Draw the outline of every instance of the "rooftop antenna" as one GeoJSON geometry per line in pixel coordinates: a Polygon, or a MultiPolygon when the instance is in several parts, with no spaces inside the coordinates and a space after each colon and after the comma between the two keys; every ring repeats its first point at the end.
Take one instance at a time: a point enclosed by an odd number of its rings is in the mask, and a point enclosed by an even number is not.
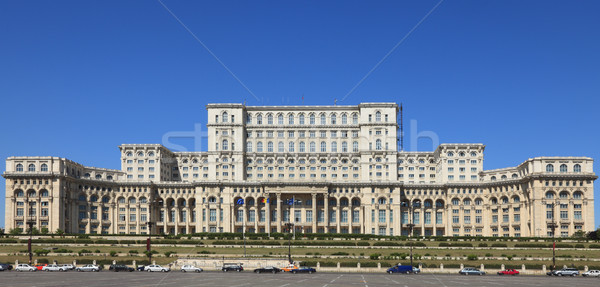
{"type": "Polygon", "coordinates": [[[403,120],[403,106],[401,102],[400,109],[400,135],[401,147],[401,151],[404,151],[404,146],[403,141],[404,137],[403,120]]]}
{"type": "Polygon", "coordinates": [[[337,104],[337,99],[334,99],[334,106],[338,105],[337,104]]]}

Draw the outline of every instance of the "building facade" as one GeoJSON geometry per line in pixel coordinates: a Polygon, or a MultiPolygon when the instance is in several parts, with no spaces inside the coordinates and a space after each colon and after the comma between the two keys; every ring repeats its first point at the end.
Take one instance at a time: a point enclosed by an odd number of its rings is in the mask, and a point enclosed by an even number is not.
{"type": "Polygon", "coordinates": [[[6,229],[27,228],[27,223],[53,231],[59,228],[71,233],[138,234],[154,233],[177,234],[204,232],[286,232],[286,223],[293,223],[296,233],[365,233],[381,235],[467,236],[568,236],[579,230],[590,231],[595,230],[593,184],[597,177],[593,171],[593,159],[588,157],[532,157],[516,167],[483,171],[484,144],[442,144],[433,152],[408,152],[398,149],[398,106],[393,103],[363,103],[356,106],[247,106],[239,104],[208,104],[208,149],[202,152],[174,152],[159,144],[124,144],[120,146],[121,170],[87,167],[67,159],[55,157],[9,157],[6,162],[6,229]]]}

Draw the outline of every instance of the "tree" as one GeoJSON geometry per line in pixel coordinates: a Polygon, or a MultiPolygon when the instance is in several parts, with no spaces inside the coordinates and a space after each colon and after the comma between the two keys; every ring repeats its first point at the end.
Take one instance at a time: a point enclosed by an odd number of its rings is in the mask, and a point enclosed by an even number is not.
{"type": "Polygon", "coordinates": [[[582,230],[579,230],[575,232],[572,236],[574,238],[580,238],[582,239],[586,237],[586,233],[582,230]]]}
{"type": "Polygon", "coordinates": [[[59,235],[59,236],[63,237],[64,233],[64,231],[62,229],[58,228],[55,232],[55,234],[59,235]]]}
{"type": "Polygon", "coordinates": [[[44,234],[48,234],[49,232],[49,231],[47,227],[43,227],[42,229],[41,227],[41,233],[44,234]]]}
{"type": "Polygon", "coordinates": [[[587,235],[587,238],[593,240],[599,240],[600,236],[600,228],[597,229],[597,230],[589,232],[587,235]]]}
{"type": "Polygon", "coordinates": [[[22,229],[20,228],[14,228],[10,230],[9,233],[11,235],[18,235],[22,233],[22,229]]]}
{"type": "Polygon", "coordinates": [[[4,228],[0,228],[0,236],[4,235],[5,233],[5,229],[4,228]]]}
{"type": "Polygon", "coordinates": [[[40,231],[35,227],[34,226],[31,230],[31,234],[35,235],[39,235],[40,233],[40,231]]]}

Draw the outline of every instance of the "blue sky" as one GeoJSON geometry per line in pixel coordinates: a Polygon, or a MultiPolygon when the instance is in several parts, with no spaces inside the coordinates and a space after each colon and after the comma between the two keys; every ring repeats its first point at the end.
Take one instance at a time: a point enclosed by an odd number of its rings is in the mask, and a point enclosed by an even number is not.
{"type": "MultiPolygon", "coordinates": [[[[534,156],[587,156],[599,159],[598,139],[600,76],[600,1],[444,1],[351,93],[352,89],[439,1],[185,1],[163,0],[164,4],[226,65],[239,81],[157,1],[3,1],[0,5],[0,82],[2,137],[0,157],[47,155],[65,157],[89,166],[120,169],[118,145],[122,143],[160,143],[163,135],[173,131],[191,131],[197,123],[204,124],[206,119],[205,104],[216,102],[245,102],[249,105],[297,105],[303,103],[307,105],[352,104],[368,101],[403,102],[406,120],[416,120],[419,127],[405,132],[434,131],[444,143],[476,142],[487,144],[484,169],[514,166],[534,156]]],[[[0,182],[0,226],[4,221],[5,182],[0,182]]],[[[430,142],[422,139],[413,150],[432,150],[430,142]]],[[[600,204],[596,204],[596,224],[600,223],[600,204]]],[[[181,140],[180,144],[193,148],[191,140],[181,140]]]]}

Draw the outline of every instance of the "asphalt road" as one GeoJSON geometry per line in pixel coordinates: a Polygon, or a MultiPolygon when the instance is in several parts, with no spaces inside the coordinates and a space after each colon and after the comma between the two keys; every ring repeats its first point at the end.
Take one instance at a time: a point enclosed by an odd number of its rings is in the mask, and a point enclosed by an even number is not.
{"type": "Polygon", "coordinates": [[[161,273],[135,272],[122,272],[116,273],[105,271],[96,273],[64,272],[35,272],[29,273],[23,272],[5,271],[0,273],[0,286],[30,287],[43,286],[87,286],[91,287],[126,286],[258,286],[272,287],[299,286],[324,287],[345,286],[367,287],[380,286],[496,286],[540,286],[544,287],[559,286],[600,286],[600,278],[570,277],[529,276],[499,276],[495,275],[473,276],[426,274],[417,275],[340,273],[289,274],[285,273],[275,274],[255,274],[249,271],[228,273],[218,272],[186,273],[175,272],[161,273]]]}

